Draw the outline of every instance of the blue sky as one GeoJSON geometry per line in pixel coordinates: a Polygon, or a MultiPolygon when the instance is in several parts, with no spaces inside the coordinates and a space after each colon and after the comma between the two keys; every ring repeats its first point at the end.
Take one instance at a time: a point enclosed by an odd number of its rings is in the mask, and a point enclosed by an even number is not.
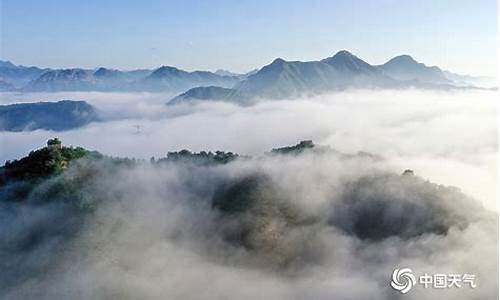
{"type": "Polygon", "coordinates": [[[497,30],[497,0],[420,0],[416,1],[390,0],[342,0],[264,1],[256,0],[212,1],[98,0],[1,0],[0,57],[18,64],[48,67],[82,67],[91,68],[101,66],[124,69],[151,68],[163,65],[171,65],[190,70],[196,69],[213,70],[220,68],[241,72],[265,65],[278,56],[288,60],[315,60],[330,56],[341,49],[347,49],[372,64],[382,63],[397,54],[409,54],[420,61],[457,72],[479,75],[494,75],[496,70],[497,30]]]}

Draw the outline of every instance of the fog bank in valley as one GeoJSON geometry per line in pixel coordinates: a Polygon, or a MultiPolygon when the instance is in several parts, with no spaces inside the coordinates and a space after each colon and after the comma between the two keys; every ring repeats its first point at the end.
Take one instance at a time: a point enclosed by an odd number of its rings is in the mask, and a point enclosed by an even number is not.
{"type": "Polygon", "coordinates": [[[478,288],[433,290],[417,287],[404,297],[410,299],[493,299],[498,296],[497,243],[497,216],[456,189],[431,183],[420,177],[391,172],[386,164],[378,158],[364,155],[346,156],[327,150],[305,152],[298,155],[278,155],[238,159],[223,165],[199,165],[180,162],[161,164],[142,163],[125,167],[103,161],[78,161],[63,174],[39,184],[23,203],[2,202],[0,209],[0,296],[4,299],[49,299],[60,298],[83,299],[340,299],[396,299],[399,295],[388,286],[393,268],[409,266],[417,273],[465,273],[477,275],[478,288]],[[58,187],[77,184],[76,194],[91,202],[93,210],[80,212],[72,205],[76,200],[58,187]],[[42,198],[51,201],[43,205],[42,198]]]}
{"type": "Polygon", "coordinates": [[[105,120],[76,130],[59,132],[39,131],[0,134],[0,159],[5,160],[24,156],[31,150],[42,147],[48,138],[58,136],[65,145],[81,146],[114,156],[144,158],[144,161],[122,163],[106,158],[82,158],[75,161],[61,174],[38,181],[22,201],[13,202],[8,199],[24,182],[14,182],[0,188],[0,220],[0,299],[340,299],[498,299],[498,219],[496,211],[496,165],[497,139],[495,93],[481,91],[437,92],[414,91],[352,91],[293,101],[271,101],[245,107],[226,103],[210,102],[188,105],[165,106],[164,94],[79,93],[22,95],[1,94],[1,102],[68,98],[87,101],[96,106],[105,120]],[[478,288],[423,289],[420,285],[404,296],[389,288],[393,268],[411,267],[417,275],[439,273],[476,274],[478,288]],[[248,155],[222,164],[200,164],[187,161],[148,161],[151,156],[164,157],[167,152],[186,148],[193,151],[223,150],[248,155]],[[272,148],[293,144],[307,139],[321,146],[293,154],[263,154],[272,148]],[[413,169],[416,175],[401,175],[404,169],[413,169]]]}
{"type": "Polygon", "coordinates": [[[19,157],[40,146],[50,137],[59,136],[65,144],[78,145],[110,155],[146,158],[163,156],[169,151],[187,149],[195,151],[208,150],[224,150],[237,152],[241,154],[259,154],[276,146],[293,144],[302,139],[311,139],[317,144],[328,145],[341,152],[350,153],[365,151],[382,156],[395,172],[410,167],[419,175],[437,182],[457,186],[481,201],[489,209],[496,209],[496,163],[497,143],[495,91],[464,91],[442,92],[411,90],[407,91],[354,91],[331,94],[310,99],[262,102],[253,106],[243,107],[226,103],[211,102],[189,105],[164,106],[171,95],[143,93],[70,93],[0,94],[0,102],[7,103],[21,101],[44,101],[65,99],[84,100],[96,106],[107,122],[93,123],[86,127],[71,131],[59,132],[38,131],[21,133],[0,133],[0,157],[2,161],[19,157]]]}

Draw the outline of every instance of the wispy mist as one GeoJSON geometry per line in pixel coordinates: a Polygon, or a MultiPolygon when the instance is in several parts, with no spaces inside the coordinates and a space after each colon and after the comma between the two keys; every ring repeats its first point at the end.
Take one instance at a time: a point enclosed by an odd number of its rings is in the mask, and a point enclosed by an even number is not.
{"type": "Polygon", "coordinates": [[[237,160],[226,165],[202,166],[168,163],[164,165],[140,164],[134,167],[118,168],[112,164],[81,161],[61,175],[38,186],[25,204],[2,203],[0,223],[0,261],[2,265],[0,292],[4,299],[48,299],[61,298],[84,299],[332,299],[392,299],[398,297],[388,284],[393,268],[410,265],[416,272],[455,273],[473,273],[478,277],[478,289],[427,290],[416,288],[404,297],[410,299],[491,299],[498,295],[497,244],[497,216],[456,189],[437,185],[417,176],[405,176],[390,172],[386,163],[368,156],[344,156],[328,151],[323,153],[307,153],[297,156],[275,156],[237,160]],[[67,183],[80,182],[80,190],[97,200],[96,210],[86,213],[76,213],[70,203],[51,191],[62,180],[67,183]],[[37,199],[51,196],[50,204],[35,204],[37,199]],[[94,169],[93,176],[85,176],[87,168],[94,169]]]}
{"type": "Polygon", "coordinates": [[[70,99],[85,100],[97,107],[108,122],[94,123],[82,129],[56,133],[44,131],[20,133],[1,133],[0,138],[1,145],[0,160],[17,158],[42,145],[50,137],[57,135],[67,144],[79,145],[111,155],[144,158],[164,156],[167,151],[186,149],[197,151],[204,150],[226,150],[246,154],[258,154],[280,145],[293,144],[302,139],[312,139],[318,144],[329,145],[339,151],[350,153],[365,151],[383,156],[395,171],[407,168],[415,169],[418,174],[438,182],[457,186],[482,201],[489,209],[496,209],[496,164],[497,142],[495,92],[475,91],[437,92],[416,90],[412,91],[357,91],[338,93],[305,100],[262,102],[250,107],[242,107],[226,103],[209,102],[197,105],[175,106],[164,106],[170,95],[161,94],[91,93],[75,93],[1,94],[2,102],[70,99]]]}

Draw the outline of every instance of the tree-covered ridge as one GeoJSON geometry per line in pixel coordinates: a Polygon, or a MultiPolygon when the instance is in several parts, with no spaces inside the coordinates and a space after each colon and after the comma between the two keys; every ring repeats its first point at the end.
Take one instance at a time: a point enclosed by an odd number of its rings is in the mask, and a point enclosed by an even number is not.
{"type": "MultiPolygon", "coordinates": [[[[84,188],[91,186],[103,187],[99,182],[110,180],[120,173],[136,168],[148,168],[152,167],[159,170],[167,170],[180,167],[185,172],[201,167],[208,167],[229,164],[238,160],[251,160],[251,157],[231,152],[219,151],[208,151],[193,152],[186,150],[168,152],[166,156],[158,159],[153,158],[149,161],[138,159],[108,157],[96,151],[90,151],[81,147],[69,147],[63,146],[61,141],[56,138],[48,141],[47,146],[30,152],[28,156],[17,160],[9,161],[0,169],[0,201],[8,201],[32,203],[49,202],[62,202],[78,208],[94,208],[103,198],[116,198],[121,192],[116,190],[112,196],[107,194],[111,192],[106,189],[97,191],[84,188]]],[[[345,155],[327,147],[315,146],[313,142],[305,140],[295,145],[272,149],[272,151],[264,154],[269,158],[276,155],[285,155],[296,156],[307,150],[319,155],[330,154],[339,156],[348,159],[358,156],[354,155],[345,155]]]]}
{"type": "MultiPolygon", "coordinates": [[[[96,151],[90,151],[81,147],[63,146],[60,140],[56,138],[48,141],[47,146],[37,150],[31,151],[26,157],[6,162],[4,166],[0,168],[0,185],[6,181],[19,180],[29,180],[45,178],[50,176],[59,174],[68,167],[71,162],[82,158],[86,158],[90,160],[101,159],[106,159],[115,164],[123,164],[131,166],[145,161],[127,158],[113,158],[105,156],[96,151]]],[[[151,158],[151,164],[160,164],[172,162],[177,163],[186,163],[198,165],[203,165],[226,164],[240,158],[249,158],[249,156],[243,156],[233,152],[217,151],[207,151],[193,152],[185,149],[180,151],[168,152],[166,156],[158,159],[151,158]]],[[[295,145],[272,149],[268,154],[293,155],[299,154],[306,150],[323,148],[315,146],[313,142],[309,140],[304,140],[295,145]]]]}
{"type": "Polygon", "coordinates": [[[235,153],[231,152],[217,151],[214,152],[210,151],[209,152],[203,151],[197,153],[184,149],[177,152],[168,152],[166,158],[161,158],[156,161],[157,163],[172,162],[178,162],[193,163],[202,165],[217,164],[225,164],[235,160],[240,156],[235,153]]]}
{"type": "Polygon", "coordinates": [[[279,148],[273,148],[271,151],[272,154],[297,154],[301,153],[306,150],[311,149],[313,149],[315,146],[312,140],[304,140],[299,142],[300,143],[293,146],[287,146],[279,148]]]}
{"type": "Polygon", "coordinates": [[[110,177],[114,173],[137,165],[137,161],[133,159],[108,157],[96,151],[92,151],[79,147],[64,147],[59,139],[55,138],[49,140],[46,147],[32,151],[27,156],[20,159],[6,162],[4,166],[0,168],[0,201],[29,202],[39,203],[60,201],[80,207],[94,207],[99,200],[98,194],[87,191],[83,188],[93,182],[97,176],[110,177]]]}
{"type": "MultiPolygon", "coordinates": [[[[320,146],[316,148],[311,141],[303,141],[296,145],[276,149],[264,157],[250,158],[223,151],[194,153],[187,150],[169,152],[165,158],[150,161],[110,157],[78,147],[64,147],[59,140],[53,139],[43,148],[32,152],[27,157],[8,163],[0,169],[0,205],[13,208],[28,207],[38,209],[57,207],[63,213],[46,220],[48,230],[62,231],[69,236],[76,236],[84,223],[110,207],[120,210],[123,205],[132,205],[130,212],[134,215],[137,203],[146,203],[140,208],[147,210],[153,198],[165,204],[182,191],[182,195],[173,201],[182,207],[195,207],[214,214],[214,233],[230,247],[242,247],[274,266],[284,267],[306,257],[313,263],[317,254],[311,255],[309,246],[321,227],[330,228],[361,241],[376,242],[390,238],[411,239],[426,235],[445,236],[450,229],[463,230],[482,209],[456,188],[442,186],[429,182],[407,170],[402,174],[375,171],[357,176],[346,175],[340,181],[330,173],[351,166],[350,159],[373,159],[362,155],[347,156],[320,146]],[[331,159],[336,164],[321,172],[325,159],[331,159]],[[325,193],[315,194],[310,186],[325,188],[325,193]],[[308,209],[308,205],[319,199],[322,203],[315,209],[308,209]],[[461,206],[469,213],[464,216],[461,206]],[[297,237],[296,232],[304,233],[297,237]]],[[[35,232],[32,236],[15,242],[22,249],[33,248],[45,233],[35,232]]],[[[196,224],[196,218],[192,218],[189,224],[196,224]]]]}
{"type": "Polygon", "coordinates": [[[60,141],[56,138],[48,141],[48,146],[37,150],[31,151],[29,155],[18,160],[7,161],[2,169],[4,177],[11,179],[29,179],[41,177],[45,177],[62,172],[68,165],[73,160],[88,156],[100,157],[101,155],[97,152],[92,152],[80,147],[68,147],[62,146],[60,141]]]}
{"type": "MultiPolygon", "coordinates": [[[[0,168],[0,186],[7,181],[41,179],[60,174],[74,161],[83,158],[93,161],[97,159],[106,160],[113,164],[131,166],[145,161],[127,158],[114,158],[105,156],[96,151],[92,151],[79,147],[69,147],[63,146],[60,140],[56,138],[48,141],[47,146],[30,152],[26,157],[6,162],[4,166],[0,168]]],[[[199,165],[226,164],[240,157],[238,154],[232,152],[218,151],[201,151],[197,153],[184,149],[184,150],[173,152],[168,152],[166,156],[156,160],[152,158],[150,163],[157,164],[176,162],[189,163],[199,165]]]]}

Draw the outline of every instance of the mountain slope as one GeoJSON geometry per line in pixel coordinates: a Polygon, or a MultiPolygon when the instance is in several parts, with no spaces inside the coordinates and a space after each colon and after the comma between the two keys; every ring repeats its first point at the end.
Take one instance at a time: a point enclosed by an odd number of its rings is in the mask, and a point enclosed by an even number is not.
{"type": "Polygon", "coordinates": [[[444,84],[452,84],[454,81],[449,80],[443,71],[439,68],[435,66],[430,67],[418,62],[408,55],[401,55],[393,58],[384,64],[377,67],[386,74],[394,79],[399,80],[408,81],[413,80],[425,83],[444,84]]]}
{"type": "Polygon", "coordinates": [[[27,86],[23,87],[25,91],[67,91],[80,90],[84,91],[93,89],[96,81],[91,71],[82,69],[63,69],[61,70],[51,70],[44,73],[38,78],[32,81],[27,86]]]}
{"type": "Polygon", "coordinates": [[[367,64],[358,63],[361,60],[346,51],[343,51],[330,58],[320,61],[305,62],[295,61],[288,62],[282,59],[276,59],[271,64],[264,67],[255,74],[250,76],[235,87],[236,95],[243,93],[251,95],[255,97],[280,99],[285,98],[293,98],[306,95],[312,95],[328,91],[345,89],[352,87],[368,87],[384,82],[390,83],[391,80],[367,64]]]}
{"type": "Polygon", "coordinates": [[[0,131],[30,131],[40,129],[60,131],[76,128],[98,120],[97,114],[94,107],[84,101],[76,101],[64,100],[57,102],[49,102],[27,103],[4,105],[0,105],[0,131]]]}
{"type": "MultiPolygon", "coordinates": [[[[8,61],[0,61],[0,91],[18,90],[31,92],[40,91],[141,91],[183,93],[193,88],[212,87],[231,88],[230,100],[268,98],[277,99],[294,98],[353,88],[400,88],[415,87],[436,89],[462,87],[475,87],[479,81],[476,77],[460,75],[445,71],[436,66],[430,67],[418,62],[408,55],[397,56],[382,65],[371,65],[346,50],[341,50],[331,57],[318,61],[286,61],[279,58],[258,70],[254,70],[244,74],[235,74],[221,69],[215,72],[199,71],[188,72],[171,66],[163,66],[154,70],[143,70],[121,71],[101,67],[94,70],[76,68],[72,69],[43,69],[35,67],[17,66],[8,61]]],[[[191,93],[203,96],[213,94],[220,97],[213,89],[202,92],[198,90],[191,93]]],[[[209,98],[199,98],[205,101],[209,98]]]]}
{"type": "Polygon", "coordinates": [[[16,88],[19,88],[23,86],[28,83],[28,82],[37,78],[48,69],[42,69],[37,67],[33,67],[17,66],[9,61],[4,61],[0,60],[0,79],[4,82],[16,88]]]}
{"type": "MultiPolygon", "coordinates": [[[[405,55],[398,56],[379,66],[369,64],[346,50],[341,50],[331,57],[318,61],[303,62],[299,61],[288,61],[278,58],[238,83],[229,91],[224,91],[224,100],[239,103],[246,102],[250,99],[289,99],[348,89],[372,89],[385,88],[396,89],[414,87],[426,89],[448,89],[468,87],[474,89],[473,85],[455,81],[451,78],[459,78],[463,81],[466,77],[443,71],[437,67],[429,67],[414,60],[411,56],[405,55]]],[[[215,94],[213,100],[220,99],[220,95],[204,88],[198,88],[174,98],[176,103],[181,102],[183,97],[190,101],[196,100],[199,94],[199,100],[208,100],[211,94],[215,94]]]]}
{"type": "Polygon", "coordinates": [[[193,101],[208,100],[227,101],[231,99],[232,94],[235,93],[233,89],[224,88],[215,86],[210,86],[206,87],[198,87],[190,89],[184,93],[177,96],[169,101],[168,104],[171,105],[180,103],[193,101]]]}
{"type": "Polygon", "coordinates": [[[11,84],[7,82],[0,79],[0,92],[7,91],[11,91],[15,90],[15,87],[11,84]]]}
{"type": "MultiPolygon", "coordinates": [[[[243,99],[252,98],[268,98],[275,99],[294,98],[302,96],[308,96],[330,91],[341,90],[349,88],[361,88],[394,87],[398,87],[398,82],[387,76],[375,67],[370,65],[345,50],[339,52],[332,57],[319,61],[304,62],[298,61],[286,61],[280,58],[276,59],[270,64],[264,67],[254,74],[249,76],[244,80],[235,85],[230,96],[232,100],[237,101],[241,98],[243,99]]],[[[198,89],[197,93],[202,94],[198,89]]]]}
{"type": "Polygon", "coordinates": [[[156,91],[183,92],[191,88],[201,86],[211,86],[231,87],[240,80],[239,77],[227,76],[221,76],[210,72],[202,71],[187,72],[176,68],[163,66],[153,71],[145,70],[121,71],[102,67],[96,70],[74,69],[70,69],[48,70],[35,79],[29,82],[23,89],[25,91],[48,91],[52,92],[57,91],[156,91]]]}
{"type": "Polygon", "coordinates": [[[126,90],[129,88],[129,84],[142,78],[150,73],[150,70],[120,71],[101,67],[95,71],[82,69],[69,69],[49,70],[36,79],[28,83],[23,89],[25,91],[103,91],[126,90]]]}
{"type": "Polygon", "coordinates": [[[230,88],[239,80],[237,77],[229,76],[223,76],[213,73],[205,71],[197,71],[189,72],[169,66],[162,66],[151,73],[150,75],[134,84],[134,89],[158,91],[173,91],[182,92],[195,87],[204,86],[216,86],[230,88]]]}
{"type": "Polygon", "coordinates": [[[331,57],[322,60],[321,62],[327,63],[335,67],[338,71],[342,71],[350,73],[361,73],[365,72],[374,74],[379,72],[377,69],[361,59],[349,52],[345,50],[341,50],[331,57]]]}

